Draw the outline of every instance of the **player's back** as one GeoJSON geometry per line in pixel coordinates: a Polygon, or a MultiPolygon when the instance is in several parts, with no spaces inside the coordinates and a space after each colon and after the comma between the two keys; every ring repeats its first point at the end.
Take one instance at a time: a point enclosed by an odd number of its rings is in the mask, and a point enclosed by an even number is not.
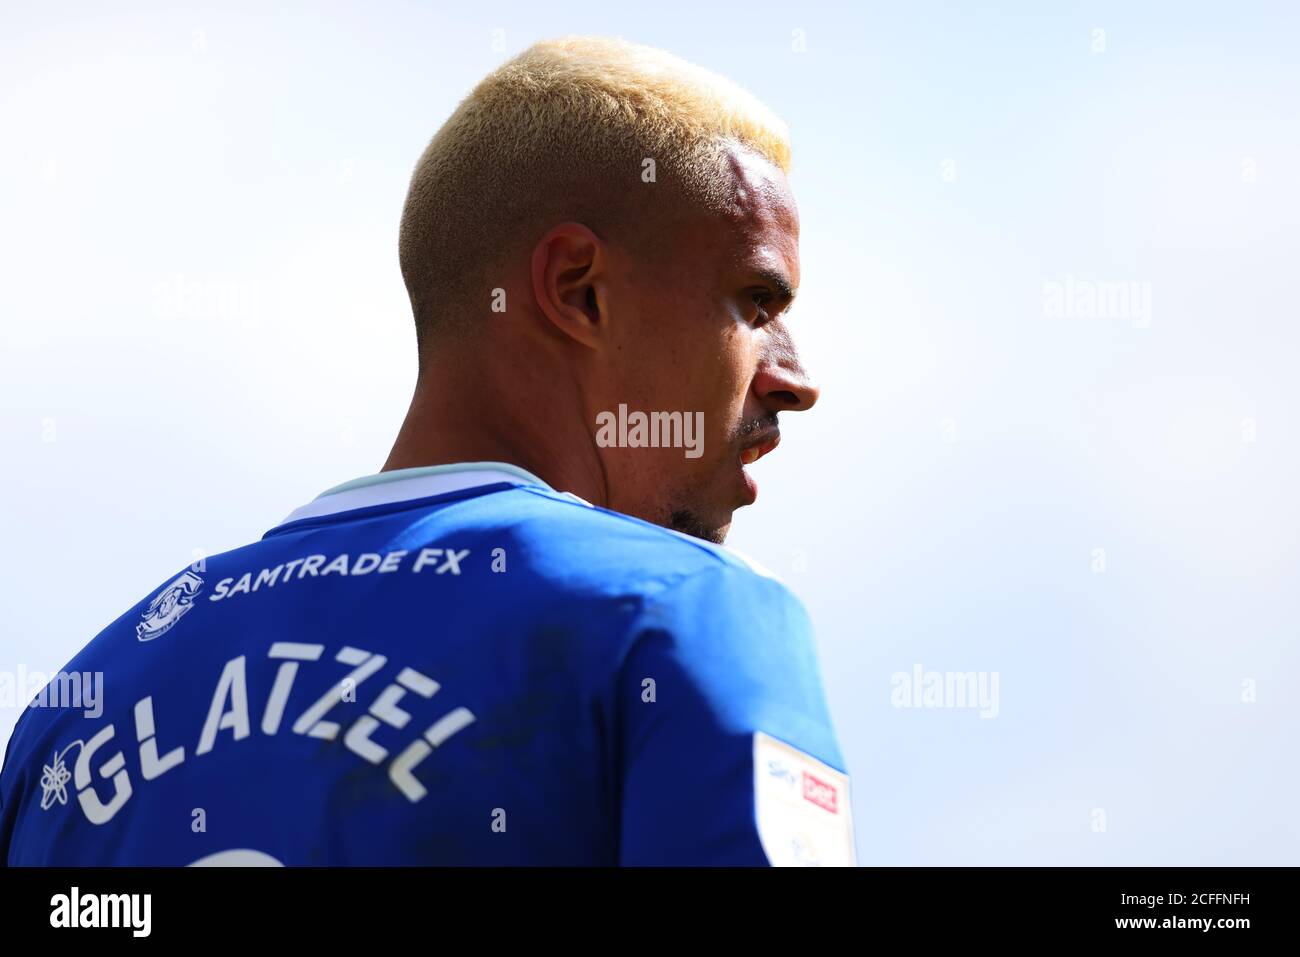
{"type": "Polygon", "coordinates": [[[102,675],[102,714],[50,707],[28,707],[11,740],[0,785],[0,844],[9,864],[474,864],[761,863],[786,853],[837,860],[852,854],[843,766],[825,710],[805,618],[784,589],[715,547],[583,503],[507,466],[489,464],[393,472],[325,494],[253,543],[178,573],[99,634],[64,671],[102,675]],[[798,787],[798,824],[762,827],[762,819],[790,815],[766,781],[786,755],[791,768],[808,767],[798,787]]]}

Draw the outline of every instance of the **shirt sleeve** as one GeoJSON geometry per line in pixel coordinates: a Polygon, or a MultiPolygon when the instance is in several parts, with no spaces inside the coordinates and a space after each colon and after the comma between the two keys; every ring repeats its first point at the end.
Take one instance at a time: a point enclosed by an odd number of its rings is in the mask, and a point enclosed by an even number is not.
{"type": "Polygon", "coordinates": [[[636,625],[619,677],[620,806],[620,863],[627,865],[853,864],[854,854],[845,768],[827,710],[808,617],[802,606],[782,584],[740,566],[721,565],[687,579],[648,601],[636,625]]]}

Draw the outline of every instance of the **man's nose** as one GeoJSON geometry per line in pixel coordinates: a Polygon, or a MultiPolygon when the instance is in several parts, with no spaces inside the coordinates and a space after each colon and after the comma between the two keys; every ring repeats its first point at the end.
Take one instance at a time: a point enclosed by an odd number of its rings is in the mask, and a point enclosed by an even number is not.
{"type": "Polygon", "coordinates": [[[761,359],[753,384],[755,394],[766,408],[773,412],[788,411],[804,411],[811,408],[817,401],[820,391],[800,361],[792,339],[784,330],[772,330],[773,333],[761,359]]]}

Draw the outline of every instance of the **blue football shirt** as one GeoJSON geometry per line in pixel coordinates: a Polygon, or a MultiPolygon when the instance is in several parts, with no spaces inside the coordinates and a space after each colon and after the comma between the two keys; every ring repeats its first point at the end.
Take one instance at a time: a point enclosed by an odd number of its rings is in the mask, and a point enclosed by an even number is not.
{"type": "Polygon", "coordinates": [[[370,864],[528,865],[703,864],[851,864],[853,851],[847,776],[825,703],[807,615],[787,589],[728,550],[583,502],[508,464],[473,463],[384,473],[331,489],[253,543],[177,572],[100,633],[64,668],[65,675],[103,676],[99,713],[38,701],[24,710],[9,744],[0,778],[0,859],[11,865],[370,864]]]}

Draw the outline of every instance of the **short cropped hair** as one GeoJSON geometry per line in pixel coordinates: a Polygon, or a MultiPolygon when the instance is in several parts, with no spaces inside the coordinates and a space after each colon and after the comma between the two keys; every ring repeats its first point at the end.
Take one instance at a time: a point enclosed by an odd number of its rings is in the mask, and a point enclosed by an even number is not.
{"type": "Polygon", "coordinates": [[[634,248],[647,239],[646,229],[667,204],[683,200],[723,211],[732,201],[735,183],[725,154],[736,145],[757,152],[788,173],[791,151],[787,126],[756,98],[731,81],[660,50],[611,38],[568,37],[536,44],[496,69],[477,85],[434,136],[416,165],[403,211],[399,243],[400,265],[413,309],[421,355],[432,336],[447,333],[491,311],[492,289],[501,285],[500,266],[508,255],[533,246],[550,227],[565,220],[580,221],[599,236],[634,248]]]}

